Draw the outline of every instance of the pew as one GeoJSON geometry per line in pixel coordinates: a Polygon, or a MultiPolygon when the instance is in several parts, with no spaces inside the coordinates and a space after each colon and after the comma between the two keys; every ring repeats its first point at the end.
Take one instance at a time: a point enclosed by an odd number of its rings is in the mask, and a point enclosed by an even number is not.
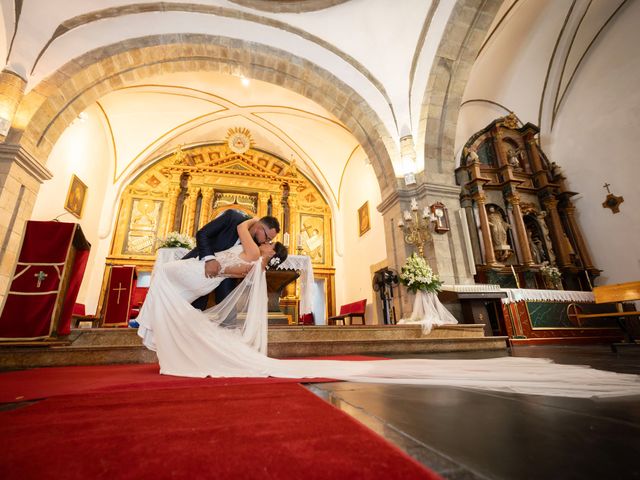
{"type": "Polygon", "coordinates": [[[636,281],[617,284],[594,287],[593,292],[596,304],[615,303],[617,312],[590,314],[577,314],[578,320],[589,318],[604,317],[614,318],[624,333],[626,338],[624,343],[614,343],[611,347],[614,352],[617,352],[617,347],[631,345],[640,346],[635,340],[629,327],[626,321],[628,317],[636,317],[640,316],[640,311],[636,309],[631,311],[623,309],[623,302],[631,302],[640,300],[640,281],[636,281]]]}

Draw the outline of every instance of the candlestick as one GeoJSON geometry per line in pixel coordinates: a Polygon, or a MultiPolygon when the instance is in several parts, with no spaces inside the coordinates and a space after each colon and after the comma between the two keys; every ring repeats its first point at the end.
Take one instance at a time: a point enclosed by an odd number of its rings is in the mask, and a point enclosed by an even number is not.
{"type": "Polygon", "coordinates": [[[285,232],[283,236],[283,243],[285,247],[289,247],[289,245],[290,237],[288,232],[285,232]]]}
{"type": "Polygon", "coordinates": [[[412,219],[411,213],[409,211],[405,210],[404,213],[404,220],[410,222],[412,219]]]}

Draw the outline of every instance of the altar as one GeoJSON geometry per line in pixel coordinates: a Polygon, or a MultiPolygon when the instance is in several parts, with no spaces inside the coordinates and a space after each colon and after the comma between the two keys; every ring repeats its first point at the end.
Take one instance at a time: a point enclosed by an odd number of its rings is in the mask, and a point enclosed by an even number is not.
{"type": "Polygon", "coordinates": [[[501,289],[506,295],[502,300],[502,310],[505,321],[506,334],[512,339],[512,343],[559,343],[565,341],[579,342],[583,341],[609,341],[622,337],[622,332],[616,323],[606,318],[579,319],[577,313],[606,313],[615,311],[615,307],[609,304],[596,304],[593,293],[582,291],[523,289],[514,289],[507,288],[501,289]]]}

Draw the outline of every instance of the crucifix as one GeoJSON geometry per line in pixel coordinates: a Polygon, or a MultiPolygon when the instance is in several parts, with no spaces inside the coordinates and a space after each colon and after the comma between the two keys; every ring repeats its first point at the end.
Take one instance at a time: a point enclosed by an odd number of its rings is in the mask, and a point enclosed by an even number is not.
{"type": "Polygon", "coordinates": [[[118,305],[120,302],[120,297],[121,291],[126,290],[128,290],[127,289],[121,286],[121,282],[119,282],[118,287],[119,288],[114,288],[113,290],[118,292],[117,303],[118,305]]]}
{"type": "Polygon", "coordinates": [[[603,188],[606,188],[608,193],[610,194],[611,193],[609,188],[610,186],[610,184],[606,183],[603,186],[603,188]]]}
{"type": "Polygon", "coordinates": [[[33,275],[37,278],[37,283],[36,288],[40,288],[43,280],[49,275],[47,274],[46,274],[42,271],[41,271],[33,275]]]}

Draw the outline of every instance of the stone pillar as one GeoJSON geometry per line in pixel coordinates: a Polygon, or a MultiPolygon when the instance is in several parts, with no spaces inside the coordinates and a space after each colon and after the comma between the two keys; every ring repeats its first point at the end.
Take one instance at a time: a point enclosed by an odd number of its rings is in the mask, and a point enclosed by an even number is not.
{"type": "Polygon", "coordinates": [[[494,248],[491,236],[488,217],[486,209],[486,198],[482,192],[480,192],[473,196],[473,197],[477,205],[480,221],[480,226],[484,248],[484,260],[487,265],[494,265],[497,263],[495,257],[494,248]]]}
{"type": "Polygon", "coordinates": [[[531,265],[534,263],[532,257],[531,250],[529,244],[525,226],[520,205],[520,196],[514,192],[507,198],[512,206],[514,222],[514,226],[520,247],[520,249],[522,256],[522,261],[524,265],[531,265]]]}
{"type": "Polygon", "coordinates": [[[171,186],[168,190],[168,208],[169,214],[167,220],[167,232],[165,232],[165,235],[173,230],[176,216],[176,209],[178,196],[180,192],[180,188],[177,186],[171,186]]]}
{"type": "Polygon", "coordinates": [[[559,214],[557,208],[558,201],[555,198],[549,197],[543,200],[546,208],[549,213],[550,232],[557,255],[557,262],[559,266],[564,267],[571,264],[568,251],[567,250],[564,237],[564,230],[563,230],[559,214]]]}
{"type": "Polygon", "coordinates": [[[52,178],[52,173],[19,145],[0,144],[0,305],[2,305],[8,288],[18,255],[26,222],[31,216],[36,197],[41,183],[52,178]]]}
{"type": "Polygon", "coordinates": [[[564,209],[567,215],[567,218],[575,240],[577,244],[578,252],[585,268],[588,269],[593,269],[595,267],[589,253],[581,231],[575,217],[575,206],[569,203],[564,209]]]}
{"type": "Polygon", "coordinates": [[[0,139],[4,140],[7,135],[12,123],[19,104],[23,97],[26,85],[26,81],[15,73],[5,69],[0,74],[0,139]]]}

